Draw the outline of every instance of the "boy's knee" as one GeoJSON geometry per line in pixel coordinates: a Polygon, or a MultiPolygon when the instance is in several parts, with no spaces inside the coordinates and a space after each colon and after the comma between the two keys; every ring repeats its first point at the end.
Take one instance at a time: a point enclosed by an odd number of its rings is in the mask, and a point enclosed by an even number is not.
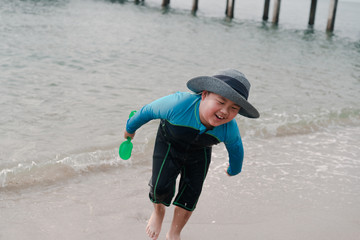
{"type": "Polygon", "coordinates": [[[150,189],[149,196],[152,201],[158,203],[163,203],[170,204],[172,198],[174,194],[174,191],[170,188],[172,187],[158,187],[154,188],[153,186],[150,186],[150,189]]]}

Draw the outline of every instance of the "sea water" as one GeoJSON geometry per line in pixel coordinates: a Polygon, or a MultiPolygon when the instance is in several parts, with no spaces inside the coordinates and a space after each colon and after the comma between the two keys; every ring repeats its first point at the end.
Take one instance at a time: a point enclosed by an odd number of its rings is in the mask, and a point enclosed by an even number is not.
{"type": "MultiPolygon", "coordinates": [[[[152,121],[138,131],[134,140],[133,157],[127,161],[120,160],[117,149],[123,140],[123,132],[129,113],[160,97],[178,91],[188,91],[185,82],[193,76],[212,75],[217,69],[236,68],[243,72],[252,83],[249,100],[259,110],[261,117],[255,120],[237,117],[245,148],[245,157],[242,176],[224,184],[223,168],[227,165],[227,154],[224,145],[214,146],[212,163],[205,188],[205,196],[213,194],[212,190],[216,185],[216,193],[229,196],[225,202],[240,198],[247,208],[242,211],[261,211],[257,206],[271,205],[277,209],[294,204],[330,208],[335,205],[358,211],[360,196],[360,34],[359,21],[360,3],[356,1],[339,1],[334,33],[325,32],[329,1],[319,1],[314,28],[306,26],[311,3],[293,0],[282,2],[279,25],[261,21],[264,1],[236,1],[235,18],[231,20],[224,17],[225,1],[200,1],[196,16],[190,14],[192,1],[171,1],[170,8],[162,9],[160,1],[148,0],[138,5],[131,1],[83,0],[2,0],[0,6],[0,186],[1,210],[6,213],[11,209],[11,201],[20,191],[28,191],[33,194],[44,192],[75,179],[84,182],[101,177],[102,181],[116,177],[122,179],[139,171],[148,179],[151,173],[151,157],[158,121],[152,121]]],[[[143,180],[139,184],[146,186],[143,180]]]]}

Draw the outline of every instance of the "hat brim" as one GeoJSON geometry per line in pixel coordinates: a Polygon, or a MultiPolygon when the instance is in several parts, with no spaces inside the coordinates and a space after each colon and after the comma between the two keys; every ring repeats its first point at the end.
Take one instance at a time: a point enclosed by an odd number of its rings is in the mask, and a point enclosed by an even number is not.
{"type": "Polygon", "coordinates": [[[241,107],[239,114],[249,118],[258,118],[260,115],[256,108],[249,103],[246,99],[231,87],[227,84],[221,80],[215,77],[207,76],[201,76],[190,79],[187,83],[187,86],[192,92],[199,93],[205,90],[218,94],[232,101],[241,107]]]}

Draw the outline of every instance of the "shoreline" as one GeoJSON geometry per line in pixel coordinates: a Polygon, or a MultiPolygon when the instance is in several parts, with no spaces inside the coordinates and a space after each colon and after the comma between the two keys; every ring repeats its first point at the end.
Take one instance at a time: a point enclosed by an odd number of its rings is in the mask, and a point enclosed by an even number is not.
{"type": "MultiPolygon", "coordinates": [[[[80,177],[74,180],[35,191],[22,191],[1,197],[0,239],[67,239],[71,240],[92,239],[126,239],[131,239],[135,240],[148,239],[145,230],[146,225],[152,211],[152,205],[147,196],[147,179],[149,174],[148,170],[144,170],[143,174],[139,174],[139,168],[135,167],[126,171],[117,170],[92,176],[80,177]]],[[[353,240],[358,239],[360,232],[358,217],[356,209],[360,209],[360,204],[355,202],[331,208],[307,205],[298,206],[299,203],[281,205],[270,198],[268,203],[257,208],[253,206],[247,206],[249,199],[240,200],[235,197],[227,198],[222,205],[216,197],[221,196],[221,190],[216,190],[217,184],[215,178],[211,177],[207,180],[207,185],[216,185],[212,187],[205,187],[198,206],[182,233],[182,239],[188,240],[195,239],[270,239],[285,240],[322,239],[333,240],[342,239],[353,240]]],[[[172,218],[173,206],[170,206],[167,210],[159,239],[164,239],[172,218]]],[[[284,201],[291,201],[292,197],[285,197],[284,201]]],[[[224,182],[229,181],[224,177],[224,182]]]]}

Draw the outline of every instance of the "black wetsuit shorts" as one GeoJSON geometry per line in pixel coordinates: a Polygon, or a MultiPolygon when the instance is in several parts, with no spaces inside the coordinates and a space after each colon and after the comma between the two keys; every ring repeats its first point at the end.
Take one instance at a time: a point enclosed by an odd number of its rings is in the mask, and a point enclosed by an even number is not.
{"type": "Polygon", "coordinates": [[[202,190],[203,184],[207,174],[211,159],[211,146],[200,146],[192,144],[190,139],[188,143],[179,143],[176,139],[172,139],[166,131],[166,124],[170,124],[166,121],[162,120],[159,127],[154,148],[153,161],[152,176],[149,183],[150,189],[149,198],[154,203],[160,203],[169,206],[176,192],[176,180],[180,174],[180,179],[177,194],[173,202],[173,204],[189,211],[193,211],[195,208],[202,190]]]}

